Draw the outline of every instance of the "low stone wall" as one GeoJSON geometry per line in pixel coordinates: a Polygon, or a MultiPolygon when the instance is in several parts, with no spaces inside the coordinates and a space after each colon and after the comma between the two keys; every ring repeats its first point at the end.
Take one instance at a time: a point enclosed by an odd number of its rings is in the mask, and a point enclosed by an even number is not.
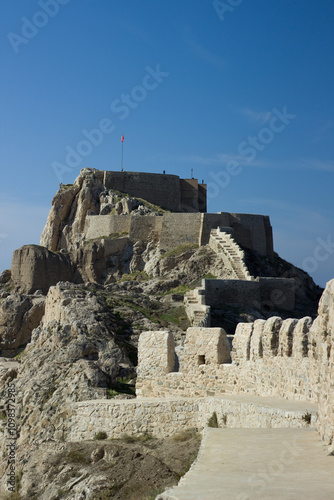
{"type": "Polygon", "coordinates": [[[106,400],[85,401],[72,404],[71,432],[68,438],[71,442],[86,439],[93,439],[98,432],[106,432],[109,438],[118,438],[124,434],[134,435],[149,433],[157,437],[167,437],[190,428],[198,428],[199,402],[194,399],[170,399],[165,401],[157,400],[120,400],[116,401],[106,400]]]}
{"type": "Polygon", "coordinates": [[[316,420],[316,407],[286,406],[286,402],[277,400],[273,403],[254,398],[249,400],[238,398],[212,398],[155,399],[117,400],[119,401],[105,400],[83,401],[72,404],[71,431],[68,437],[69,441],[76,441],[93,439],[98,432],[105,432],[110,439],[118,438],[125,434],[136,435],[147,433],[159,438],[169,437],[189,429],[203,430],[214,411],[217,415],[218,423],[221,427],[246,428],[275,427],[306,427],[307,423],[303,418],[307,410],[312,411],[312,425],[316,420]]]}

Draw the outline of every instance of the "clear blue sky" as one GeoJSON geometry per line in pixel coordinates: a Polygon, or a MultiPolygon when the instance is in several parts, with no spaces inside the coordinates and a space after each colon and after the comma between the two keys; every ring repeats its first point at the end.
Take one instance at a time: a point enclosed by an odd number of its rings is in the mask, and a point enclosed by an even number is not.
{"type": "Polygon", "coordinates": [[[126,170],[171,173],[189,178],[193,168],[195,177],[208,183],[210,212],[220,211],[269,214],[273,226],[275,250],[284,258],[310,272],[317,283],[323,285],[334,276],[333,140],[334,134],[334,2],[329,0],[229,0],[218,2],[207,0],[18,0],[0,0],[1,56],[0,104],[1,108],[0,270],[10,267],[12,251],[26,243],[38,243],[53,197],[61,182],[72,183],[84,166],[114,170],[121,168],[121,137],[124,133],[124,166],[126,170]],[[88,133],[100,127],[102,132],[88,133]]]}

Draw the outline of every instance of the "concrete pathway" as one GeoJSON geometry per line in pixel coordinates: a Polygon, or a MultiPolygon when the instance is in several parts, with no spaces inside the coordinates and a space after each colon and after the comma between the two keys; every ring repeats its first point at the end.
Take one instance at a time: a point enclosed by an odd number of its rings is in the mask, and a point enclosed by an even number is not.
{"type": "Polygon", "coordinates": [[[329,456],[327,449],[313,428],[239,429],[216,429],[206,428],[198,459],[187,474],[183,477],[177,486],[158,496],[158,500],[293,500],[334,500],[334,456],[329,456]]]}

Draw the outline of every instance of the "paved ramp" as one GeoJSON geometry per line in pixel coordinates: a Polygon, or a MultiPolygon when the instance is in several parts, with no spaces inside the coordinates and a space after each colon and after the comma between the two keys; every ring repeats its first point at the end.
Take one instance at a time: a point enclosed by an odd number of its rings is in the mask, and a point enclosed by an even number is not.
{"type": "Polygon", "coordinates": [[[329,456],[327,449],[313,428],[237,429],[224,428],[220,429],[206,428],[198,459],[187,474],[181,480],[179,485],[158,496],[158,500],[300,500],[334,500],[334,456],[329,456]]]}

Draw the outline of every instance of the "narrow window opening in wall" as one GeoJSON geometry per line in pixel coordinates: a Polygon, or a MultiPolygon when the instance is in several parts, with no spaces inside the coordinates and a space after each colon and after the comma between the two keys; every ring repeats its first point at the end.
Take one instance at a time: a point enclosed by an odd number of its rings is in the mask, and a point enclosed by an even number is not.
{"type": "Polygon", "coordinates": [[[205,355],[199,355],[198,358],[198,365],[202,365],[204,364],[205,366],[205,355]]]}
{"type": "Polygon", "coordinates": [[[330,359],[331,351],[331,345],[330,345],[328,346],[327,347],[327,357],[328,361],[330,359]]]}

